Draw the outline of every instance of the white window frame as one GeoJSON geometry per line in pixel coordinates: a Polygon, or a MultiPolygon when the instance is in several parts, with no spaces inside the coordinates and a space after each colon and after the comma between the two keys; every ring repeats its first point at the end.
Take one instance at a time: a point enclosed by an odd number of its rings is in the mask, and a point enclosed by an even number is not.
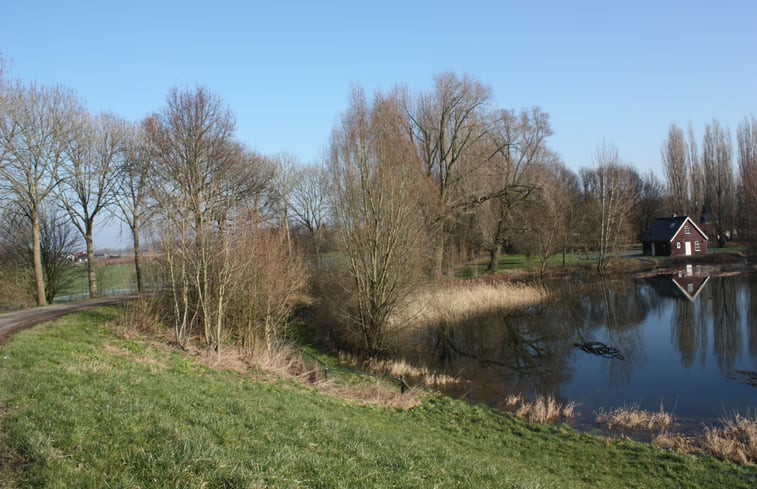
{"type": "Polygon", "coordinates": [[[694,244],[694,248],[695,252],[700,252],[701,250],[701,245],[700,241],[695,241],[694,244]]]}
{"type": "Polygon", "coordinates": [[[689,234],[691,234],[691,226],[687,225],[685,225],[684,228],[684,233],[688,235],[689,234]]]}
{"type": "Polygon", "coordinates": [[[676,249],[681,249],[681,242],[679,241],[677,242],[676,243],[676,249]]]}

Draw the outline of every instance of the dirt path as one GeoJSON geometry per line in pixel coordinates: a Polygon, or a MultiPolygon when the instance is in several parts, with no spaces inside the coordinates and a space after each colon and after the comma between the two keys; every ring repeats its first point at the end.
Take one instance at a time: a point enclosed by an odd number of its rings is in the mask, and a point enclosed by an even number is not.
{"type": "Polygon", "coordinates": [[[8,313],[0,314],[0,346],[4,343],[7,338],[22,330],[30,328],[38,324],[56,319],[62,316],[75,312],[98,306],[115,304],[129,301],[137,298],[137,295],[130,295],[126,296],[105,297],[79,302],[52,305],[8,313]]]}

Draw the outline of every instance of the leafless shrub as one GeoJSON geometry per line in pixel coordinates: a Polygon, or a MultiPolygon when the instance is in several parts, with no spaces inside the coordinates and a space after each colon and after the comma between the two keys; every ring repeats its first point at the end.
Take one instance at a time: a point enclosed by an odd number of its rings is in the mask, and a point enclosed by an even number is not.
{"type": "Polygon", "coordinates": [[[231,254],[231,261],[237,265],[228,296],[228,330],[238,338],[246,352],[258,355],[265,349],[270,356],[285,345],[291,326],[290,318],[295,307],[308,301],[305,291],[308,279],[307,268],[301,255],[289,249],[283,231],[265,229],[254,223],[249,223],[235,238],[235,248],[231,254]]]}
{"type": "Polygon", "coordinates": [[[127,304],[123,313],[118,320],[119,325],[127,329],[141,332],[154,333],[158,332],[161,328],[162,323],[161,318],[165,316],[164,305],[158,297],[143,296],[136,300],[127,304]]]}

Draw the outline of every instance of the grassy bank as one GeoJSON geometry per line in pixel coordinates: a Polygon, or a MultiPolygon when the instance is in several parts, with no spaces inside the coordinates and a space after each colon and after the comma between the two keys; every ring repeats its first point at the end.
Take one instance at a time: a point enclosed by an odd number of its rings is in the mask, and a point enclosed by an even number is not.
{"type": "Polygon", "coordinates": [[[301,385],[263,375],[217,371],[200,365],[186,354],[113,333],[102,324],[119,313],[115,307],[74,315],[17,335],[0,348],[0,480],[5,487],[403,487],[645,487],[755,487],[757,471],[704,458],[678,455],[647,445],[627,441],[611,442],[568,430],[529,424],[512,416],[452,400],[432,398],[409,410],[357,406],[301,385]]]}

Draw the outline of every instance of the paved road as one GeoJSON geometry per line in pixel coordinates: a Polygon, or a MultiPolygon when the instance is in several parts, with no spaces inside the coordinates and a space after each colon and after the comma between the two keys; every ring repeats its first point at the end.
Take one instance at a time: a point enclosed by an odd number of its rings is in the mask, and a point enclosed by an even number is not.
{"type": "Polygon", "coordinates": [[[114,304],[128,301],[137,298],[137,295],[105,297],[80,302],[59,304],[0,314],[0,344],[2,344],[7,338],[20,331],[44,322],[50,321],[71,313],[98,306],[114,304]]]}

